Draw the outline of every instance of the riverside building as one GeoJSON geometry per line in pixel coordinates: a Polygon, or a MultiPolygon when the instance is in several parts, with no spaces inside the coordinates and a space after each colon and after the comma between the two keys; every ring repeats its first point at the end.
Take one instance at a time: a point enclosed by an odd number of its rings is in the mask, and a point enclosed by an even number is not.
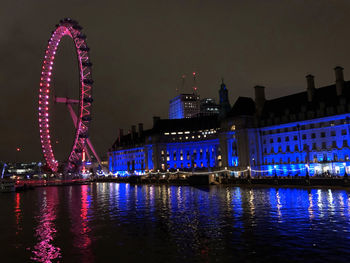
{"type": "Polygon", "coordinates": [[[220,100],[219,114],[193,118],[171,119],[161,119],[155,116],[152,129],[143,131],[143,126],[139,124],[139,132],[134,125],[130,134],[124,135],[121,130],[118,138],[108,153],[110,173],[121,175],[130,174],[143,174],[150,171],[184,170],[191,171],[213,171],[226,169],[232,173],[258,176],[333,175],[342,175],[349,173],[350,159],[349,137],[350,129],[350,82],[344,80],[342,67],[335,67],[335,83],[324,87],[316,88],[313,75],[306,76],[306,91],[270,100],[265,97],[265,88],[261,86],[255,86],[255,98],[239,97],[231,108],[228,99],[228,91],[223,82],[219,90],[220,100]]]}

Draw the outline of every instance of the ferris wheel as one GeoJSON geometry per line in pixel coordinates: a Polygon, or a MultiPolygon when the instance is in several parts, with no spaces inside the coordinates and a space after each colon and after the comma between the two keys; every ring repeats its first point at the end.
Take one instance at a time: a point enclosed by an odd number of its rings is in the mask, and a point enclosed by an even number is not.
{"type": "Polygon", "coordinates": [[[41,78],[40,80],[38,109],[39,119],[39,126],[41,145],[46,164],[53,173],[57,172],[59,164],[55,157],[51,141],[50,130],[50,117],[49,113],[50,109],[50,96],[51,84],[54,62],[57,49],[62,37],[67,36],[73,40],[77,56],[79,71],[79,99],[63,98],[55,98],[54,102],[63,103],[67,105],[75,127],[75,134],[72,148],[67,161],[66,171],[74,173],[81,171],[84,167],[84,162],[87,155],[90,158],[87,147],[88,145],[100,164],[100,161],[89,139],[89,135],[88,131],[91,120],[91,108],[93,100],[92,95],[92,88],[93,82],[91,69],[92,65],[89,56],[89,48],[86,42],[86,36],[82,32],[82,27],[75,21],[69,18],[65,18],[57,25],[48,42],[42,66],[41,78]],[[78,112],[74,111],[72,105],[78,104],[78,112]]]}

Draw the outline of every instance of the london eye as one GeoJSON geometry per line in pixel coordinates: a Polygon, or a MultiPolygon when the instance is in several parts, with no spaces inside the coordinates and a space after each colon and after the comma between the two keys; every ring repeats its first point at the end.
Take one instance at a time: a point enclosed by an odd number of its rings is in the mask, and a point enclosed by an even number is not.
{"type": "Polygon", "coordinates": [[[52,76],[56,52],[61,40],[64,36],[68,36],[73,40],[77,56],[79,72],[79,98],[75,99],[69,98],[55,98],[55,102],[60,103],[64,103],[68,106],[75,128],[74,138],[71,150],[68,156],[66,167],[66,171],[74,173],[79,172],[82,168],[83,162],[87,153],[87,144],[96,156],[95,152],[89,140],[89,127],[91,120],[91,108],[93,100],[92,95],[92,88],[93,82],[91,69],[92,65],[89,56],[89,48],[86,42],[86,36],[82,32],[82,27],[75,21],[69,18],[65,18],[58,23],[55,29],[52,33],[48,43],[42,65],[42,69],[40,81],[38,108],[40,137],[42,150],[48,168],[54,173],[58,171],[59,163],[55,156],[52,145],[50,131],[50,108],[54,105],[50,105],[50,93],[52,81],[52,76]],[[74,111],[72,107],[73,103],[78,105],[78,110],[74,111]]]}

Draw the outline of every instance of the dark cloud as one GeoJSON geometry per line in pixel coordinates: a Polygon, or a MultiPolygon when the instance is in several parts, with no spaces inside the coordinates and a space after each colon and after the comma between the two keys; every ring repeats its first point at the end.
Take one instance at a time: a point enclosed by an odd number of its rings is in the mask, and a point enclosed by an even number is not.
{"type": "MultiPolygon", "coordinates": [[[[350,38],[348,32],[350,21],[350,2],[346,0],[330,1],[252,0],[248,1],[210,0],[108,1],[88,1],[76,0],[46,1],[42,0],[24,1],[2,0],[0,14],[0,78],[1,88],[0,119],[1,123],[0,160],[37,160],[42,159],[37,124],[37,93],[41,63],[45,47],[55,24],[63,17],[71,17],[79,21],[88,37],[92,60],[94,64],[93,75],[95,80],[93,118],[90,137],[102,157],[115,138],[119,127],[127,129],[133,124],[143,122],[150,128],[153,115],[167,116],[168,102],[180,85],[179,79],[182,74],[197,71],[199,91],[202,97],[217,97],[220,79],[224,77],[229,89],[231,103],[239,96],[253,96],[253,86],[257,84],[265,85],[268,98],[305,90],[305,74],[310,73],[315,74],[317,85],[322,86],[334,81],[332,68],[336,65],[342,65],[345,69],[345,78],[350,67],[350,38]],[[24,149],[19,154],[15,150],[18,146],[24,149]]],[[[55,92],[64,96],[75,96],[77,87],[77,74],[73,48],[69,40],[64,40],[60,48],[55,67],[55,92]]],[[[58,157],[63,159],[71,144],[72,128],[68,114],[64,107],[57,107],[54,112],[54,135],[60,142],[57,146],[58,157]]],[[[187,80],[187,92],[192,81],[187,80]]]]}

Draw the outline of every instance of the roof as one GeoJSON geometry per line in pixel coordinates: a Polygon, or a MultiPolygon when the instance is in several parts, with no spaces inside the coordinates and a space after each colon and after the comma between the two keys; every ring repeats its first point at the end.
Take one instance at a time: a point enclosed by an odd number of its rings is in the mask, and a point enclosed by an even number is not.
{"type": "Polygon", "coordinates": [[[220,127],[220,123],[217,116],[204,116],[200,117],[193,118],[175,119],[159,119],[155,121],[153,128],[148,130],[144,130],[141,134],[137,133],[131,134],[131,133],[124,135],[119,139],[118,137],[111,148],[116,149],[119,147],[128,146],[137,147],[138,145],[142,146],[145,142],[147,137],[152,135],[166,132],[187,131],[200,130],[211,129],[220,127]]]}
{"type": "Polygon", "coordinates": [[[253,99],[248,97],[239,97],[236,101],[228,114],[229,117],[239,116],[246,115],[254,115],[255,113],[255,103],[253,99]]]}
{"type": "MultiPolygon", "coordinates": [[[[263,109],[261,118],[264,119],[270,118],[271,116],[275,117],[285,115],[286,113],[291,114],[296,114],[302,112],[301,107],[305,107],[304,111],[312,110],[316,110],[320,108],[320,103],[323,103],[325,107],[338,106],[340,97],[336,93],[336,84],[327,86],[315,89],[313,100],[309,103],[308,98],[307,91],[302,92],[278,98],[270,100],[265,101],[263,109]]],[[[344,84],[344,88],[342,97],[350,101],[350,82],[346,81],[344,84]]]]}
{"type": "Polygon", "coordinates": [[[217,116],[204,116],[200,117],[193,118],[173,119],[161,119],[156,122],[153,128],[153,132],[166,132],[190,130],[198,130],[216,128],[220,127],[220,124],[217,116]]]}
{"type": "Polygon", "coordinates": [[[124,135],[119,140],[119,136],[113,144],[112,147],[114,149],[121,146],[134,146],[141,145],[145,142],[145,138],[151,134],[152,132],[152,131],[150,128],[149,130],[145,130],[140,134],[137,132],[133,134],[131,133],[124,135]]]}

